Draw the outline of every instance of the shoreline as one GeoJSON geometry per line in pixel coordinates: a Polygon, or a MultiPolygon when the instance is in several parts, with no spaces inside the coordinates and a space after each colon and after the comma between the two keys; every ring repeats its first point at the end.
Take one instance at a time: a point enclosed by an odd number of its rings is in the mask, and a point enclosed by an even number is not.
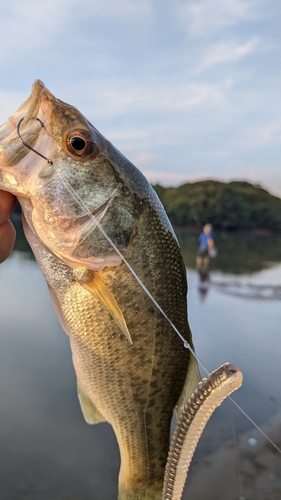
{"type": "MultiPolygon", "coordinates": [[[[264,228],[256,228],[250,229],[252,228],[236,229],[223,229],[214,227],[216,235],[221,234],[228,234],[232,235],[237,234],[241,235],[241,234],[261,236],[281,236],[281,231],[275,231],[264,228]]],[[[173,225],[175,232],[180,231],[187,231],[193,234],[199,234],[202,230],[201,226],[197,227],[186,225],[173,225]]]]}

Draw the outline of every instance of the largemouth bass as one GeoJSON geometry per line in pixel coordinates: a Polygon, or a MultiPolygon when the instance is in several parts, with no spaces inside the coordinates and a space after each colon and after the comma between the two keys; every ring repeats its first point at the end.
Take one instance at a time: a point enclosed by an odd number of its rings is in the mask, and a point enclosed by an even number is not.
{"type": "Polygon", "coordinates": [[[118,499],[123,500],[160,500],[169,445],[170,424],[174,407],[181,407],[200,379],[196,361],[160,310],[140,285],[131,270],[135,273],[176,328],[192,347],[192,340],[187,318],[187,295],[186,273],[178,243],[166,214],[154,191],[140,171],[109,143],[77,109],[55,98],[40,81],[36,81],[29,98],[0,129],[0,188],[17,196],[22,208],[25,233],[47,282],[55,309],[63,328],[69,337],[77,380],[78,394],[83,414],[88,423],[107,421],[113,426],[120,449],[121,461],[118,499]]]}

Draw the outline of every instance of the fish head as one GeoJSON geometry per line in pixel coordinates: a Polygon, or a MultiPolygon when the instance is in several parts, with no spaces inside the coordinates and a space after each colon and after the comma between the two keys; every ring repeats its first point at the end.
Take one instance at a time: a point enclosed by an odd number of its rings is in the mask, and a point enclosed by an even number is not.
{"type": "Polygon", "coordinates": [[[84,266],[96,271],[107,265],[120,265],[121,259],[115,248],[123,255],[128,255],[140,214],[142,199],[151,197],[157,205],[157,200],[144,176],[109,142],[94,127],[76,108],[56,98],[44,85],[40,80],[36,80],[33,86],[31,95],[0,129],[0,189],[11,192],[19,199],[28,227],[41,242],[52,252],[73,268],[84,266]],[[109,235],[107,240],[103,234],[109,235]]]}

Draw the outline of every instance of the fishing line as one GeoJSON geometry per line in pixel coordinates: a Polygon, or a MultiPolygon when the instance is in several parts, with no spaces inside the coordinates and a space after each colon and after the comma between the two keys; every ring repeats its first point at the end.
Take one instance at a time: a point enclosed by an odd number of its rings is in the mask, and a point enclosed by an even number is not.
{"type": "Polygon", "coordinates": [[[239,404],[235,402],[231,396],[228,396],[228,397],[231,401],[242,413],[256,428],[279,453],[281,454],[281,449],[267,436],[264,432],[251,418],[240,406],[239,404]]]}
{"type": "MultiPolygon", "coordinates": [[[[98,228],[104,237],[109,243],[122,260],[134,277],[143,290],[148,296],[182,341],[184,347],[190,350],[190,351],[206,374],[210,376],[210,373],[195,352],[189,343],[182,335],[174,324],[149,291],[128,262],[107,234],[104,230],[99,222],[96,218],[90,211],[78,194],[74,189],[69,182],[63,175],[61,171],[56,166],[52,160],[43,155],[24,141],[20,133],[20,126],[24,118],[22,118],[17,125],[17,132],[23,144],[29,149],[47,161],[57,173],[65,187],[81,208],[83,208],[89,217],[98,228]]],[[[281,455],[281,450],[262,430],[240,406],[229,396],[228,397],[232,402],[242,413],[261,433],[281,455]]],[[[38,118],[34,118],[40,123],[42,127],[46,129],[45,124],[38,118]]]]}

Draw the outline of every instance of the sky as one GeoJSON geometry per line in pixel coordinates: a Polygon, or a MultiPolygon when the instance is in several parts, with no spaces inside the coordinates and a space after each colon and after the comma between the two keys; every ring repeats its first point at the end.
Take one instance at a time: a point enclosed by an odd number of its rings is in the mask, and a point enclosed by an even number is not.
{"type": "Polygon", "coordinates": [[[42,3],[37,0],[0,0],[1,13],[0,24],[2,47],[0,54],[0,123],[4,122],[29,95],[34,80],[40,78],[55,96],[77,107],[93,124],[106,137],[145,174],[150,182],[174,186],[203,179],[232,180],[244,180],[261,185],[281,198],[281,0],[105,0],[50,0],[42,3]]]}

